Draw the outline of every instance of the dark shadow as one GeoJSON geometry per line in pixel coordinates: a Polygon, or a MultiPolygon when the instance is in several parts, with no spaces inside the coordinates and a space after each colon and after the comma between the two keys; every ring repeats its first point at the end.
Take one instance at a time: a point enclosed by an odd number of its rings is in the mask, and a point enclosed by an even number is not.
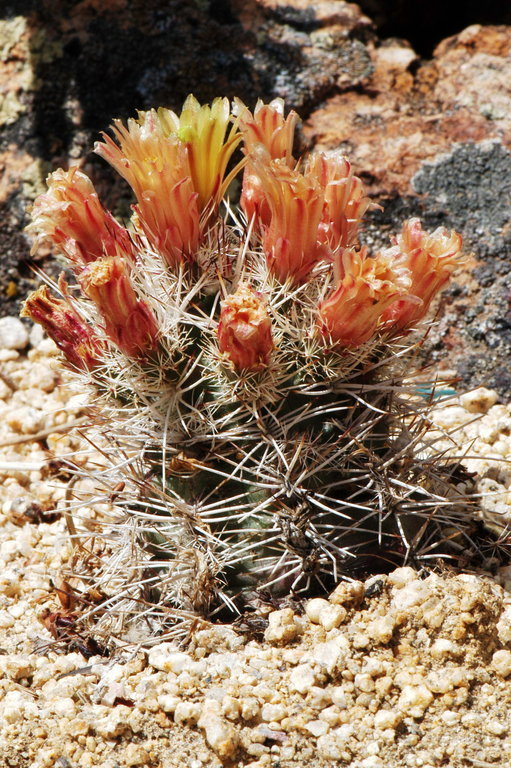
{"type": "Polygon", "coordinates": [[[488,0],[482,4],[479,0],[419,0],[412,2],[408,0],[359,0],[358,5],[376,24],[379,36],[383,38],[396,37],[408,40],[414,49],[424,58],[429,58],[438,44],[447,37],[457,34],[471,24],[495,25],[511,25],[511,5],[501,0],[488,0]]]}

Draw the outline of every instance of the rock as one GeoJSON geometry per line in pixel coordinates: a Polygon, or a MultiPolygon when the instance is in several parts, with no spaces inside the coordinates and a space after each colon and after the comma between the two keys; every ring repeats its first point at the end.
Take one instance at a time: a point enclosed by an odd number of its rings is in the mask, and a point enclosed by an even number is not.
{"type": "Polygon", "coordinates": [[[23,323],[18,319],[14,317],[2,317],[0,320],[0,348],[4,349],[13,350],[23,349],[28,345],[29,339],[29,334],[23,323]]]}
{"type": "Polygon", "coordinates": [[[295,619],[293,611],[289,608],[273,612],[268,616],[269,625],[265,632],[265,640],[272,645],[284,645],[293,640],[299,635],[300,629],[295,619]]]}
{"type": "Polygon", "coordinates": [[[423,684],[418,685],[405,685],[402,689],[397,705],[398,709],[404,716],[408,716],[417,719],[421,719],[434,698],[433,694],[429,688],[423,684]]]}
{"type": "Polygon", "coordinates": [[[493,654],[492,661],[492,666],[499,676],[505,678],[509,677],[511,674],[511,651],[507,650],[498,650],[493,654]]]}

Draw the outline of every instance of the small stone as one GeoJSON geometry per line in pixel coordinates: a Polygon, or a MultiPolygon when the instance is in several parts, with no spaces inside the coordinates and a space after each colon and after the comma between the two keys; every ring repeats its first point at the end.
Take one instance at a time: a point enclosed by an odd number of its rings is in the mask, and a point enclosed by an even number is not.
{"type": "Polygon", "coordinates": [[[342,746],[338,744],[336,737],[332,734],[327,734],[319,737],[317,741],[317,749],[320,757],[325,759],[338,761],[342,759],[343,755],[343,750],[342,746]]]}
{"type": "Polygon", "coordinates": [[[392,638],[396,622],[395,618],[392,614],[388,614],[372,621],[369,625],[367,634],[372,641],[376,644],[386,645],[392,638]]]}
{"type": "Polygon", "coordinates": [[[496,391],[488,389],[484,387],[480,387],[470,392],[460,395],[460,403],[469,413],[487,413],[490,408],[498,401],[498,395],[496,391]]]}
{"type": "Polygon", "coordinates": [[[198,721],[198,726],[205,731],[205,737],[208,744],[221,759],[229,758],[233,756],[236,751],[238,744],[238,736],[232,725],[221,717],[211,708],[207,706],[208,702],[204,706],[203,711],[198,721]]]}
{"type": "Polygon", "coordinates": [[[318,624],[320,623],[320,617],[321,611],[329,606],[329,604],[327,600],[323,598],[313,598],[307,602],[305,609],[306,614],[309,619],[311,623],[318,624]]]}
{"type": "Polygon", "coordinates": [[[293,640],[297,637],[300,631],[293,612],[291,608],[285,608],[271,613],[268,618],[269,625],[264,634],[265,641],[273,645],[284,645],[293,640]]]}
{"type": "Polygon", "coordinates": [[[273,704],[267,703],[262,706],[261,712],[261,717],[263,721],[270,722],[274,721],[278,722],[284,719],[287,715],[287,709],[283,705],[279,704],[273,704]]]}
{"type": "Polygon", "coordinates": [[[508,732],[508,724],[495,720],[491,720],[486,723],[485,727],[486,731],[496,736],[502,736],[508,732]]]}
{"type": "Polygon", "coordinates": [[[430,705],[434,698],[432,693],[427,686],[421,684],[419,685],[405,685],[402,690],[398,702],[398,709],[405,715],[418,719],[422,717],[426,709],[430,705]]]}
{"type": "Polygon", "coordinates": [[[445,638],[439,638],[434,641],[431,647],[430,652],[433,657],[439,659],[455,655],[457,650],[457,646],[452,641],[445,638]]]}
{"type": "Polygon", "coordinates": [[[511,651],[507,650],[498,650],[493,655],[491,664],[496,673],[501,677],[506,678],[511,675],[511,651]]]}
{"type": "Polygon", "coordinates": [[[0,349],[17,350],[23,349],[28,345],[29,339],[29,334],[23,323],[18,319],[14,317],[4,317],[0,319],[0,349]]]}
{"type": "Polygon", "coordinates": [[[358,606],[364,598],[365,592],[364,582],[358,581],[352,582],[341,582],[330,595],[329,599],[331,603],[352,607],[358,606]]]}
{"type": "Polygon", "coordinates": [[[328,604],[319,611],[319,623],[326,631],[330,631],[331,629],[339,627],[346,619],[347,615],[347,611],[343,606],[327,603],[328,604]]]}
{"type": "Polygon", "coordinates": [[[388,581],[395,587],[399,589],[403,587],[407,584],[418,579],[418,574],[411,566],[404,566],[396,569],[388,575],[388,581]]]}
{"type": "Polygon", "coordinates": [[[446,725],[450,726],[455,725],[459,722],[460,718],[460,713],[450,710],[445,710],[441,716],[442,720],[446,725]]]}
{"type": "Polygon", "coordinates": [[[135,744],[127,744],[124,754],[124,761],[127,766],[132,767],[143,765],[149,761],[150,757],[148,753],[141,745],[135,744]]]}
{"type": "Polygon", "coordinates": [[[196,725],[201,715],[201,705],[193,702],[180,701],[176,706],[174,712],[174,722],[177,724],[196,725]]]}
{"type": "Polygon", "coordinates": [[[159,707],[165,712],[173,714],[180,700],[177,696],[169,694],[161,694],[157,699],[159,707]]]}
{"type": "Polygon", "coordinates": [[[174,674],[180,674],[186,666],[190,664],[192,660],[190,656],[183,652],[177,651],[175,645],[168,643],[163,643],[150,649],[148,656],[148,662],[155,669],[166,672],[174,672],[174,674]]]}
{"type": "Polygon", "coordinates": [[[290,687],[295,690],[301,693],[306,693],[314,684],[316,680],[316,677],[312,667],[306,664],[302,664],[293,669],[290,675],[290,687]]]}
{"type": "Polygon", "coordinates": [[[384,730],[389,729],[395,729],[401,720],[400,714],[391,710],[384,709],[377,711],[374,717],[374,724],[376,728],[384,730]]]}
{"type": "Polygon", "coordinates": [[[329,730],[329,725],[325,721],[319,720],[312,720],[305,724],[304,728],[312,734],[313,736],[318,737],[325,735],[329,730]]]}

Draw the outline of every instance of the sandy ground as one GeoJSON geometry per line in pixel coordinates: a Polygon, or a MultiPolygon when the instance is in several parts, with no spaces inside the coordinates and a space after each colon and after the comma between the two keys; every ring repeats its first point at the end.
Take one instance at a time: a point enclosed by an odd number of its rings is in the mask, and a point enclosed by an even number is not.
{"type": "MultiPolygon", "coordinates": [[[[0,361],[0,765],[21,768],[123,768],[127,766],[198,768],[277,768],[349,766],[356,768],[500,766],[511,764],[511,620],[510,571],[502,568],[496,578],[463,574],[418,574],[404,567],[389,575],[338,587],[329,599],[312,599],[301,616],[290,607],[271,613],[242,634],[225,627],[202,626],[186,649],[165,641],[145,650],[131,646],[109,659],[99,655],[86,659],[77,649],[83,639],[57,643],[40,617],[63,610],[55,590],[72,552],[61,510],[65,502],[67,477],[61,460],[82,441],[71,425],[81,418],[82,399],[68,390],[55,363],[53,345],[34,329],[29,341],[4,341],[0,361]]],[[[435,421],[442,430],[460,429],[468,470],[480,472],[479,487],[486,492],[486,514],[501,525],[511,511],[511,471],[506,461],[510,454],[511,412],[490,390],[479,390],[436,412],[435,421]]]]}

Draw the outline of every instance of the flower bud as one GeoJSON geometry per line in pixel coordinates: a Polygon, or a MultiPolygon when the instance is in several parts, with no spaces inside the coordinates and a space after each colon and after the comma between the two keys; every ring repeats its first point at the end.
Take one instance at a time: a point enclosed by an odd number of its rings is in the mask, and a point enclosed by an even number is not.
{"type": "Polygon", "coordinates": [[[295,284],[303,281],[315,265],[326,253],[324,246],[318,242],[318,230],[323,208],[323,198],[322,191],[315,179],[301,173],[296,169],[290,169],[284,160],[271,160],[263,148],[253,156],[254,162],[270,212],[270,222],[263,235],[263,247],[270,270],[282,283],[289,279],[295,284]]]}
{"type": "Polygon", "coordinates": [[[75,367],[86,370],[92,370],[99,365],[102,351],[101,342],[91,328],[82,320],[69,301],[58,299],[49,293],[48,288],[44,285],[29,295],[22,308],[21,316],[30,318],[41,325],[45,331],[63,353],[70,364],[75,367]]]}
{"type": "Polygon", "coordinates": [[[104,320],[106,333],[119,348],[128,356],[140,357],[150,353],[157,345],[157,327],[155,319],[146,303],[138,299],[128,276],[126,264],[120,257],[98,260],[87,266],[79,277],[83,292],[96,304],[104,320]]]}
{"type": "Polygon", "coordinates": [[[74,166],[68,172],[60,169],[49,175],[47,180],[48,191],[37,198],[32,211],[32,222],[26,229],[36,235],[32,253],[36,250],[40,242],[48,238],[70,261],[81,264],[85,264],[107,255],[112,255],[119,251],[128,256],[133,255],[133,247],[129,234],[101,204],[92,182],[84,173],[74,166]]]}
{"type": "Polygon", "coordinates": [[[339,154],[326,155],[317,153],[311,156],[308,163],[308,173],[316,178],[324,192],[324,205],[318,235],[318,239],[327,245],[331,251],[352,246],[356,240],[359,226],[363,216],[371,203],[369,198],[365,196],[363,184],[359,178],[354,176],[349,161],[339,154]]]}
{"type": "Polygon", "coordinates": [[[336,273],[338,277],[338,285],[318,307],[318,327],[321,334],[328,342],[345,347],[357,347],[370,339],[382,323],[382,313],[397,299],[406,294],[410,282],[406,270],[395,270],[391,260],[381,254],[373,258],[367,257],[367,252],[364,247],[360,252],[353,249],[345,250],[336,254],[336,273]]]}
{"type": "Polygon", "coordinates": [[[240,285],[235,293],[231,295],[221,302],[221,312],[217,331],[219,349],[230,361],[237,370],[256,370],[267,364],[273,347],[271,327],[271,320],[268,314],[267,305],[261,294],[244,285],[240,285]]]}
{"type": "Polygon", "coordinates": [[[261,181],[250,159],[258,145],[263,145],[271,159],[283,159],[290,168],[294,167],[295,161],[292,154],[295,126],[299,116],[292,110],[284,120],[284,101],[278,97],[266,105],[259,99],[257,103],[253,114],[237,99],[236,104],[240,114],[240,125],[244,142],[244,150],[248,160],[244,173],[240,204],[249,222],[254,219],[256,228],[268,225],[270,220],[270,210],[266,201],[261,181]]]}
{"type": "Polygon", "coordinates": [[[192,259],[199,247],[200,237],[197,195],[192,182],[187,152],[183,145],[174,137],[166,135],[156,112],[152,110],[142,114],[139,120],[130,119],[126,128],[120,121],[114,121],[113,132],[118,143],[104,134],[104,143],[97,143],[94,150],[110,163],[131,186],[137,198],[135,207],[135,225],[145,236],[152,247],[173,267],[184,259],[192,259]]]}
{"type": "Polygon", "coordinates": [[[405,297],[393,303],[385,312],[383,317],[396,331],[406,330],[419,322],[427,313],[433,299],[448,280],[453,271],[461,262],[462,237],[458,233],[439,227],[431,234],[424,232],[418,219],[412,218],[404,224],[401,235],[394,239],[395,245],[387,251],[409,271],[411,282],[409,292],[416,300],[411,302],[405,297]]]}

